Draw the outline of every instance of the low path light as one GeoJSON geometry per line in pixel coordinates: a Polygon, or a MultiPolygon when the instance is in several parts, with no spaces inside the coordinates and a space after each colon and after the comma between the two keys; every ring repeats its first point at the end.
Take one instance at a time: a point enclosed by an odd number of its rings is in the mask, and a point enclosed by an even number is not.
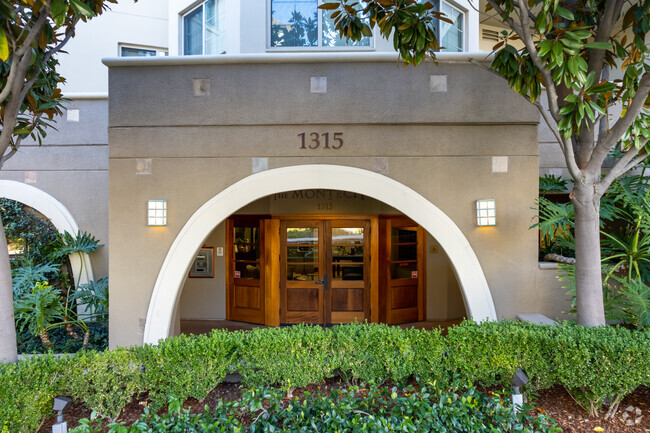
{"type": "Polygon", "coordinates": [[[54,400],[53,410],[58,412],[56,422],[52,427],[52,433],[68,433],[67,424],[64,418],[63,412],[71,403],[71,399],[66,397],[55,397],[54,400]]]}
{"type": "Polygon", "coordinates": [[[523,396],[520,391],[520,387],[528,383],[528,379],[524,372],[520,369],[517,369],[514,376],[512,380],[512,398],[513,410],[517,414],[523,405],[523,396]]]}

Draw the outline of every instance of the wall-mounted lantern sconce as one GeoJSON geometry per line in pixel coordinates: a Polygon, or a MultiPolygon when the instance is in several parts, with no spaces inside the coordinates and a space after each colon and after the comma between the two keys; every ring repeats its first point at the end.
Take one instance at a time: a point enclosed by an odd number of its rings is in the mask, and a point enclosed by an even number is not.
{"type": "Polygon", "coordinates": [[[148,226],[167,226],[167,200],[148,200],[148,226]]]}
{"type": "Polygon", "coordinates": [[[476,201],[476,208],[477,226],[496,226],[496,203],[495,199],[481,199],[476,201]]]}

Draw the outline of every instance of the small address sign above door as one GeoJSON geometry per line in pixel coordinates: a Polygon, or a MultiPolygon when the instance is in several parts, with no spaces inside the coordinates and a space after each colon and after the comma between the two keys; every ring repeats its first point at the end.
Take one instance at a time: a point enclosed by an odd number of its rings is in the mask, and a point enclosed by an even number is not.
{"type": "Polygon", "coordinates": [[[320,148],[327,149],[340,149],[344,144],[342,132],[332,132],[334,133],[327,132],[323,133],[311,132],[303,132],[296,135],[300,138],[300,149],[316,149],[320,148]]]}

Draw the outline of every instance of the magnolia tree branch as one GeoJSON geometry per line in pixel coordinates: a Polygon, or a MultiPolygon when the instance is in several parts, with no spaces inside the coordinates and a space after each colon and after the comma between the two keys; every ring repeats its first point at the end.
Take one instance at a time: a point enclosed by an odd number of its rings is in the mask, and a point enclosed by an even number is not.
{"type": "MultiPolygon", "coordinates": [[[[23,100],[17,97],[12,97],[6,104],[2,121],[2,130],[0,133],[0,155],[4,156],[11,142],[16,124],[21,105],[23,100]]],[[[20,60],[16,72],[16,76],[12,84],[11,95],[21,95],[23,83],[29,67],[33,51],[29,50],[25,54],[20,60]]],[[[2,168],[1,163],[0,168],[2,168]]]]}
{"type": "MultiPolygon", "coordinates": [[[[531,12],[533,11],[528,10],[528,16],[530,20],[535,21],[537,17],[531,12]]],[[[518,8],[522,8],[521,7],[518,1],[513,1],[513,5],[518,8]]]]}
{"type": "Polygon", "coordinates": [[[31,50],[31,45],[34,40],[39,36],[44,25],[48,18],[51,9],[47,6],[43,6],[39,11],[39,16],[27,35],[25,39],[21,44],[20,48],[16,50],[15,54],[20,57],[24,55],[28,50],[31,50]]]}
{"type": "Polygon", "coordinates": [[[635,95],[631,103],[626,110],[625,116],[619,119],[610,130],[605,133],[602,138],[593,151],[592,156],[587,166],[587,170],[593,170],[601,167],[610,150],[616,145],[624,134],[633,124],[637,117],[643,109],[646,100],[650,92],[650,73],[645,73],[641,79],[635,95]]]}
{"type": "MultiPolygon", "coordinates": [[[[594,42],[609,42],[610,36],[619,16],[620,16],[625,0],[611,0],[606,2],[606,8],[595,35],[594,42]]],[[[596,77],[600,77],[604,63],[606,49],[590,49],[590,54],[588,64],[588,72],[595,72],[596,77]]]]}
{"type": "Polygon", "coordinates": [[[606,176],[600,182],[602,191],[605,191],[611,184],[614,180],[626,172],[630,170],[642,162],[648,157],[648,153],[641,155],[640,152],[648,142],[648,140],[644,138],[641,142],[640,148],[631,148],[619,159],[617,161],[606,176]]]}
{"type": "Polygon", "coordinates": [[[15,142],[10,151],[8,152],[0,158],[0,169],[4,164],[5,162],[15,154],[18,150],[20,146],[22,139],[23,138],[19,137],[15,140],[15,142]]]}
{"type": "MultiPolygon", "coordinates": [[[[549,111],[557,123],[560,119],[558,101],[558,96],[555,83],[550,72],[546,67],[539,55],[536,48],[531,34],[528,30],[530,25],[530,21],[528,15],[528,6],[526,1],[520,2],[521,18],[521,25],[523,29],[522,33],[520,36],[526,47],[533,62],[542,75],[546,89],[549,106],[549,111]]],[[[491,2],[494,0],[487,0],[491,2]]]]}
{"type": "MultiPolygon", "coordinates": [[[[73,32],[72,30],[69,30],[63,40],[57,45],[48,51],[47,51],[34,74],[30,79],[25,85],[21,93],[20,98],[22,101],[28,92],[31,88],[43,70],[43,66],[47,64],[53,55],[60,51],[67,42],[72,38],[73,32]]],[[[76,20],[72,23],[72,29],[76,24],[76,20]]]]}

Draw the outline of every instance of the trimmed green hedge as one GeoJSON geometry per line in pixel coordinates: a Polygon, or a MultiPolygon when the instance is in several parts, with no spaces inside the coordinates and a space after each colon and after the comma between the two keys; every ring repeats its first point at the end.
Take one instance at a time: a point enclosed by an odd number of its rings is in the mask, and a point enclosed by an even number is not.
{"type": "Polygon", "coordinates": [[[516,368],[523,368],[530,379],[529,389],[545,388],[555,384],[564,385],[584,407],[594,413],[600,410],[605,396],[616,402],[640,385],[650,385],[650,332],[636,331],[613,327],[585,328],[574,325],[543,326],[515,322],[465,323],[451,329],[445,338],[438,331],[406,330],[385,325],[342,325],[327,329],[304,325],[239,332],[215,331],[208,336],[184,336],[168,339],[155,346],[146,346],[102,352],[85,351],[64,359],[55,359],[50,356],[39,357],[13,365],[0,365],[0,429],[5,422],[10,432],[30,432],[36,430],[43,416],[51,414],[52,398],[56,395],[67,395],[106,416],[115,417],[135,394],[148,393],[154,410],[164,407],[170,395],[182,401],[190,397],[202,399],[230,372],[239,371],[245,387],[278,386],[285,390],[320,382],[337,374],[351,383],[381,383],[389,379],[399,384],[411,377],[440,389],[448,389],[460,383],[477,383],[484,386],[509,386],[516,368]]]}

